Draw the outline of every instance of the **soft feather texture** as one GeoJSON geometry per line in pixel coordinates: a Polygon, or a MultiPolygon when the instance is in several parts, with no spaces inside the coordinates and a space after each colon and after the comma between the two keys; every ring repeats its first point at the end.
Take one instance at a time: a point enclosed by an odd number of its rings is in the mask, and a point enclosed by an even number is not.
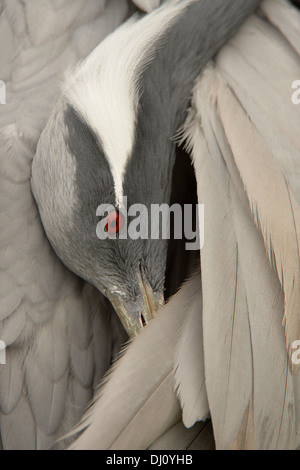
{"type": "MultiPolygon", "coordinates": [[[[292,342],[300,337],[300,318],[299,310],[300,296],[299,245],[298,238],[300,215],[298,203],[299,190],[297,162],[299,161],[300,153],[298,134],[299,126],[299,113],[297,108],[288,100],[292,83],[300,73],[300,63],[299,58],[277,33],[257,19],[246,26],[244,38],[236,38],[246,54],[251,71],[246,72],[246,62],[238,52],[230,59],[231,65],[226,58],[230,52],[230,43],[220,58],[220,67],[226,78],[230,74],[228,81],[251,119],[259,130],[254,136],[253,131],[247,132],[246,123],[242,124],[245,136],[241,141],[239,137],[241,130],[229,125],[228,117],[230,113],[223,110],[229,103],[220,103],[220,112],[229,142],[235,156],[235,161],[243,182],[256,223],[263,235],[268,254],[276,270],[283,289],[285,304],[284,318],[287,348],[290,355],[292,342]],[[276,56],[276,60],[260,66],[258,75],[256,53],[258,45],[263,42],[270,58],[276,56]],[[250,42],[246,39],[251,27],[256,31],[255,39],[250,42]],[[251,144],[254,157],[247,159],[243,157],[251,144]],[[249,89],[251,81],[255,84],[255,95],[249,99],[249,89]],[[239,80],[234,72],[240,67],[239,80]]],[[[245,118],[232,104],[231,112],[245,122],[245,118]]],[[[298,17],[298,35],[300,31],[300,16],[294,8],[293,18],[298,17]]],[[[293,32],[293,21],[289,30],[293,32]]],[[[282,1],[278,4],[282,9],[282,1]]]]}
{"type": "MultiPolygon", "coordinates": [[[[174,389],[174,380],[173,375],[178,323],[182,323],[184,316],[188,314],[190,306],[186,304],[186,299],[194,296],[194,304],[198,303],[199,310],[201,313],[200,275],[195,275],[160,311],[158,315],[138,336],[130,345],[126,351],[112,369],[104,384],[96,396],[95,401],[83,418],[82,424],[75,432],[86,428],[70,449],[146,449],[162,434],[178,422],[180,415],[180,407],[174,389]]],[[[208,414],[205,388],[202,384],[199,390],[199,402],[196,409],[202,418],[208,414]]],[[[204,361],[200,352],[199,362],[204,361]]]]}
{"type": "MultiPolygon", "coordinates": [[[[215,64],[201,75],[194,92],[193,109],[186,124],[186,134],[191,146],[198,183],[199,201],[206,204],[205,242],[201,258],[203,302],[201,296],[195,299],[199,314],[193,302],[190,312],[179,307],[181,295],[185,296],[189,282],[127,350],[102,390],[103,394],[88,412],[87,427],[73,448],[170,448],[173,444],[179,448],[192,448],[198,435],[197,449],[212,432],[200,423],[186,432],[179,420],[181,413],[174,389],[177,385],[185,422],[189,425],[204,416],[206,397],[210,408],[217,448],[295,448],[298,444],[300,394],[299,374],[292,376],[285,345],[284,329],[282,325],[285,300],[287,334],[289,343],[295,309],[292,304],[294,293],[293,278],[298,279],[295,227],[290,201],[297,212],[299,197],[298,171],[299,143],[299,109],[291,104],[291,82],[299,77],[299,16],[284,0],[265,0],[261,10],[274,27],[253,17],[219,54],[215,64]],[[201,357],[186,374],[184,366],[193,350],[201,357]],[[146,406],[139,408],[130,381],[141,385],[143,395],[137,399],[146,406]],[[280,223],[274,218],[272,194],[279,205],[282,219],[280,223]],[[205,392],[197,401],[197,389],[204,391],[202,333],[204,341],[205,392]],[[196,322],[195,338],[188,348],[189,332],[196,322]],[[143,365],[147,360],[151,350],[152,368],[146,371],[143,365]],[[296,256],[286,250],[286,240],[290,240],[296,256]],[[149,421],[149,436],[139,431],[149,421]],[[257,164],[261,169],[254,181],[252,171],[257,164]],[[137,365],[137,375],[132,371],[131,358],[137,365]],[[179,323],[172,321],[175,309],[179,316],[179,323]],[[111,423],[107,436],[105,422],[111,423]],[[169,397],[167,408],[161,402],[169,397]],[[203,326],[200,320],[203,303],[203,326]],[[153,394],[154,382],[159,386],[153,394]]],[[[106,314],[107,306],[95,292],[65,270],[53,254],[42,230],[29,188],[30,164],[41,129],[49,114],[52,102],[58,93],[57,73],[87,54],[105,32],[105,28],[112,29],[125,17],[126,6],[118,18],[112,15],[114,6],[121,1],[110,1],[102,16],[103,2],[90,0],[82,13],[78,14],[80,1],[73,2],[69,18],[63,7],[64,2],[45,2],[50,6],[58,5],[59,22],[51,20],[60,32],[55,40],[34,18],[41,18],[42,7],[29,1],[0,2],[5,9],[0,18],[0,42],[5,38],[8,46],[0,50],[1,78],[8,82],[8,99],[0,114],[1,168],[1,215],[3,223],[0,238],[1,337],[8,345],[6,366],[0,368],[0,425],[4,448],[47,448],[79,419],[91,394],[118,347],[118,324],[110,325],[106,314]],[[32,20],[25,24],[24,7],[29,16],[32,20]]]]}
{"type": "Polygon", "coordinates": [[[0,108],[0,206],[2,227],[0,237],[0,337],[6,344],[6,366],[0,366],[0,418],[1,438],[4,449],[43,449],[51,447],[56,439],[77,423],[92,396],[95,386],[109,366],[123,336],[115,316],[110,317],[112,310],[96,291],[68,271],[56,257],[45,236],[30,189],[30,173],[31,163],[40,133],[60,92],[60,82],[66,67],[74,65],[81,58],[86,56],[97,43],[123,21],[128,13],[128,2],[91,0],[61,1],[1,1],[0,42],[6,46],[0,48],[1,78],[7,84],[7,103],[0,108]]]}
{"type": "MultiPolygon", "coordinates": [[[[297,164],[298,146],[296,129],[300,126],[296,108],[291,109],[290,86],[298,72],[298,58],[293,49],[281,34],[257,17],[252,17],[236,36],[222,50],[215,62],[201,76],[195,88],[193,106],[187,122],[185,135],[192,151],[198,186],[199,203],[205,203],[205,242],[201,255],[203,312],[204,367],[196,361],[186,373],[184,365],[195,348],[201,350],[202,327],[197,314],[201,315],[201,307],[193,309],[193,301],[178,327],[178,342],[173,351],[175,364],[175,384],[178,388],[184,420],[190,426],[200,415],[196,407],[205,402],[206,392],[198,401],[195,393],[203,388],[204,376],[217,449],[283,449],[296,448],[299,444],[297,433],[299,426],[299,377],[292,375],[285,344],[285,336],[282,324],[284,312],[284,292],[278,274],[272,265],[276,257],[274,243],[283,244],[277,237],[270,247],[260,221],[268,213],[273,234],[275,230],[287,230],[291,226],[291,234],[295,234],[294,226],[288,218],[290,212],[281,211],[287,226],[282,228],[274,218],[272,198],[269,209],[264,207],[271,189],[256,191],[255,184],[268,184],[267,172],[284,175],[295,192],[297,188],[297,164]],[[253,180],[251,164],[260,165],[259,156],[265,164],[253,180]],[[196,330],[191,350],[188,343],[196,330]],[[262,205],[261,213],[253,209],[256,205],[262,205]],[[266,55],[269,61],[262,67],[266,55]]],[[[133,357],[135,343],[130,346],[103,390],[103,394],[93,407],[86,423],[88,427],[73,448],[85,448],[92,442],[95,448],[116,448],[115,444],[131,448],[138,435],[138,447],[147,447],[146,436],[140,437],[140,413],[130,401],[129,414],[121,425],[114,416],[124,419],[122,407],[124,398],[121,391],[114,401],[115,410],[109,410],[110,394],[116,391],[110,382],[126,384],[129,372],[126,368],[126,361],[133,357]],[[100,432],[100,423],[109,423],[114,418],[114,428],[109,430],[112,445],[107,442],[100,432]],[[93,431],[99,427],[96,440],[93,431]],[[114,441],[116,434],[121,440],[114,441]]],[[[158,433],[152,448],[167,448],[176,438],[180,424],[175,424],[158,437],[162,429],[151,427],[151,438],[158,433]]],[[[284,9],[282,17],[288,22],[291,17],[288,5],[280,1],[266,6],[274,19],[277,6],[284,9]]],[[[156,334],[150,335],[161,316],[152,322],[137,340],[148,334],[147,344],[155,344],[156,334]]],[[[147,402],[152,396],[148,383],[143,389],[143,400],[147,402]]],[[[176,308],[183,312],[180,295],[184,296],[184,287],[176,299],[176,308]]],[[[138,376],[134,376],[135,384],[145,376],[143,369],[138,376]]],[[[162,414],[159,398],[155,404],[158,415],[162,414]]],[[[283,252],[280,262],[285,263],[287,254],[283,252]]],[[[168,370],[169,358],[162,365],[168,370]]],[[[160,314],[165,315],[172,302],[160,314]]]]}
{"type": "MultiPolygon", "coordinates": [[[[211,65],[199,78],[194,93],[193,107],[186,125],[186,135],[192,151],[197,180],[199,201],[206,206],[205,241],[201,256],[203,299],[203,329],[206,385],[217,448],[285,449],[296,448],[299,443],[297,432],[299,428],[299,374],[293,377],[288,357],[292,340],[299,338],[299,300],[298,295],[299,261],[297,236],[298,188],[299,130],[300,120],[299,110],[290,101],[291,82],[299,75],[299,57],[280,33],[264,21],[253,16],[217,56],[215,65],[211,65]],[[286,338],[282,323],[285,318],[286,338]]],[[[280,25],[276,10],[284,12],[281,32],[286,29],[286,21],[290,24],[290,34],[295,26],[294,17],[300,15],[283,1],[263,4],[263,11],[269,11],[280,25]]]]}
{"type": "Polygon", "coordinates": [[[198,423],[190,429],[186,429],[181,420],[170,428],[155,441],[150,445],[149,450],[190,450],[214,450],[214,440],[212,427],[210,421],[202,422],[198,423]]]}
{"type": "Polygon", "coordinates": [[[176,310],[180,312],[174,362],[174,367],[175,385],[182,408],[182,418],[184,425],[188,428],[192,426],[198,421],[203,421],[208,417],[209,411],[205,383],[203,340],[202,321],[202,307],[201,280],[200,276],[194,276],[185,287],[183,292],[176,299],[176,310]]]}

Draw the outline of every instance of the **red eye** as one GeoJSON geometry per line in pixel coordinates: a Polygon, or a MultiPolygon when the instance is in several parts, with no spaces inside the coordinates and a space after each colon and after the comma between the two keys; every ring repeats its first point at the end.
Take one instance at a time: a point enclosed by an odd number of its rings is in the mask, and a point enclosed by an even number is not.
{"type": "Polygon", "coordinates": [[[119,232],[119,231],[122,227],[124,223],[124,218],[122,214],[121,213],[117,211],[113,211],[107,216],[106,220],[105,231],[109,233],[110,234],[114,234],[119,232]]]}

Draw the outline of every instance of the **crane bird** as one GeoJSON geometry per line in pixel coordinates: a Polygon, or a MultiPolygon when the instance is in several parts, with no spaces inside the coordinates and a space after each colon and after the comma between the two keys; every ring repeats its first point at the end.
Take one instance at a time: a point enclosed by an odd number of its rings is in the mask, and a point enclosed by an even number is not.
{"type": "MultiPolygon", "coordinates": [[[[13,161],[3,170],[9,196],[18,198],[17,211],[27,210],[28,223],[24,230],[23,218],[11,219],[15,213],[8,211],[16,241],[30,244],[26,260],[10,242],[11,232],[5,233],[3,245],[4,307],[1,339],[7,344],[7,363],[0,371],[1,438],[4,448],[47,448],[75,425],[127,334],[133,339],[102,384],[78,427],[71,431],[81,433],[70,448],[103,449],[187,448],[197,435],[198,448],[204,448],[209,427],[193,424],[211,418],[216,448],[296,448],[298,444],[299,385],[293,345],[299,337],[298,300],[299,271],[297,173],[299,110],[291,99],[292,88],[300,74],[300,24],[298,11],[285,0],[210,1],[206,0],[169,1],[141,18],[132,17],[105,39],[77,66],[68,72],[55,105],[39,139],[38,131],[28,124],[25,137],[13,124],[4,126],[1,135],[6,153],[13,161]],[[193,159],[199,203],[205,204],[205,239],[197,269],[166,305],[162,307],[168,271],[168,242],[162,238],[121,238],[125,195],[130,205],[141,204],[150,211],[152,204],[171,204],[176,163],[176,134],[193,159]],[[32,166],[31,187],[50,246],[38,222],[38,214],[30,193],[20,200],[20,185],[29,185],[28,163],[39,140],[32,166]],[[98,215],[106,232],[120,232],[120,237],[97,238],[98,215]],[[16,158],[21,143],[26,164],[16,158]],[[106,215],[96,211],[101,203],[107,209],[106,215]],[[20,276],[19,255],[25,271],[20,276]]],[[[173,260],[177,250],[170,255],[170,277],[176,277],[175,288],[192,270],[173,260]]],[[[30,38],[40,47],[46,39],[39,30],[30,38]]],[[[25,48],[24,60],[33,54],[25,48]]]]}

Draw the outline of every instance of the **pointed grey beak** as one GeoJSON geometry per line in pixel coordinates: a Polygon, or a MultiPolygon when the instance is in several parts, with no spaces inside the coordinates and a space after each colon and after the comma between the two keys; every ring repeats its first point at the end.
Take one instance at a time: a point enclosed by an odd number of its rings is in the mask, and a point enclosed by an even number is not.
{"type": "Polygon", "coordinates": [[[164,298],[162,293],[158,294],[154,293],[148,281],[142,278],[141,274],[138,275],[138,280],[140,292],[139,301],[124,302],[122,298],[112,293],[107,292],[107,296],[113,306],[130,338],[135,337],[143,328],[147,324],[155,317],[158,311],[164,304],[164,298]]]}

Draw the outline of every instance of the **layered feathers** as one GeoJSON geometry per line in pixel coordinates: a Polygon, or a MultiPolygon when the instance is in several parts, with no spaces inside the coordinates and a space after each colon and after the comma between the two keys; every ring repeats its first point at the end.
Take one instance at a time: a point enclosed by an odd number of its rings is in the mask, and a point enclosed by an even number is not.
{"type": "MultiPolygon", "coordinates": [[[[203,329],[206,385],[217,448],[285,449],[299,446],[298,429],[298,397],[299,377],[291,360],[291,346],[294,340],[299,338],[299,290],[297,286],[299,271],[297,212],[299,141],[297,137],[300,121],[299,111],[290,100],[292,82],[299,74],[299,57],[284,36],[260,18],[253,16],[222,50],[214,63],[203,72],[195,87],[193,107],[186,126],[186,135],[191,147],[198,185],[198,198],[206,207],[206,241],[201,254],[201,262],[203,297],[203,329]]],[[[284,11],[282,31],[286,28],[285,21],[290,17],[289,37],[293,37],[294,17],[300,15],[284,2],[263,3],[262,10],[268,16],[268,9],[280,24],[276,11],[284,11]]]]}
{"type": "MultiPolygon", "coordinates": [[[[199,203],[205,204],[205,241],[201,254],[201,275],[195,274],[127,349],[108,375],[79,427],[74,429],[80,435],[71,448],[121,449],[189,449],[212,448],[212,429],[209,422],[196,422],[211,417],[215,442],[218,449],[292,449],[298,446],[300,392],[299,374],[291,359],[293,339],[299,339],[299,247],[298,236],[299,214],[299,108],[291,102],[292,82],[300,77],[300,19],[297,11],[284,0],[264,0],[259,15],[253,15],[200,76],[194,89],[192,106],[184,130],[196,173],[199,203]]],[[[39,21],[44,13],[29,1],[5,2],[0,24],[0,38],[7,38],[8,47],[1,49],[1,78],[7,82],[7,105],[1,107],[0,123],[1,159],[1,215],[3,223],[0,238],[1,263],[0,268],[0,337],[7,345],[7,364],[0,367],[0,425],[3,448],[48,448],[78,421],[124,337],[106,301],[93,289],[68,272],[55,256],[46,239],[30,191],[30,165],[40,133],[59,91],[57,73],[86,55],[103,37],[126,17],[126,2],[99,2],[89,1],[82,14],[80,1],[68,6],[68,18],[60,4],[59,21],[50,1],[47,16],[58,32],[55,40],[39,21]]],[[[64,447],[68,441],[60,442],[57,447],[64,447]]]]}
{"type": "MultiPolygon", "coordinates": [[[[184,323],[188,317],[194,314],[186,299],[193,299],[193,306],[201,306],[200,275],[193,276],[159,313],[156,319],[147,326],[129,346],[112,369],[95,397],[95,401],[83,418],[82,423],[75,431],[84,430],[70,449],[108,449],[112,450],[123,449],[145,449],[152,445],[155,447],[158,443],[154,444],[158,437],[168,432],[180,419],[180,406],[174,387],[174,368],[188,365],[186,349],[194,344],[191,338],[181,338],[180,345],[178,367],[175,359],[178,325],[184,323]]],[[[194,415],[193,422],[206,419],[208,412],[207,400],[203,374],[199,368],[199,381],[194,380],[179,371],[184,380],[182,384],[178,384],[181,396],[189,401],[194,415]]],[[[198,340],[201,333],[201,314],[198,327],[194,324],[195,338],[193,352],[200,353],[195,358],[194,379],[197,379],[197,366],[203,362],[203,350],[198,340]]],[[[177,425],[174,429],[181,446],[184,439],[187,443],[201,431],[203,426],[197,428],[189,433],[188,439],[186,433],[177,425]]],[[[169,445],[172,446],[172,441],[169,436],[169,445]]],[[[189,413],[187,419],[191,420],[189,413]]]]}
{"type": "MultiPolygon", "coordinates": [[[[299,59],[296,53],[297,45],[292,42],[294,18],[298,13],[285,2],[279,1],[271,4],[264,2],[260,15],[252,17],[200,76],[195,87],[192,106],[185,127],[184,137],[188,142],[196,173],[199,203],[205,203],[205,242],[201,254],[201,280],[203,296],[194,301],[190,293],[187,310],[179,301],[188,283],[160,314],[167,316],[167,309],[174,305],[184,314],[178,324],[173,366],[174,384],[182,409],[182,420],[189,426],[199,419],[204,419],[197,407],[207,399],[217,449],[295,449],[299,444],[299,377],[291,361],[289,344],[298,337],[298,313],[292,299],[297,299],[297,229],[295,222],[297,207],[297,173],[299,113],[291,101],[291,83],[299,75],[299,59]],[[193,345],[204,353],[194,365],[193,345]],[[286,37],[284,22],[290,18],[291,24],[286,37]],[[282,25],[276,13],[276,7],[281,11],[282,25]],[[264,57],[268,57],[267,65],[262,66],[264,57]],[[203,347],[200,342],[203,334],[203,347]]],[[[121,360],[112,377],[114,388],[125,381],[127,372],[121,360]]],[[[159,315],[138,339],[148,335],[157,352],[156,335],[149,336],[162,319],[159,315]]],[[[128,447],[132,446],[141,428],[138,424],[126,437],[123,428],[122,435],[128,447]]],[[[108,383],[94,408],[104,408],[109,398],[108,383]]],[[[157,443],[164,449],[164,437],[176,434],[177,424],[164,433],[157,443]]],[[[144,380],[148,372],[141,370],[130,380],[144,380]]],[[[122,360],[135,351],[132,343],[122,360]]],[[[96,426],[91,415],[88,425],[96,426]]],[[[194,284],[194,294],[201,289],[194,284]]],[[[124,396],[116,403],[124,404],[124,396]]],[[[130,418],[131,424],[135,417],[134,411],[130,418]]],[[[111,420],[106,410],[105,420],[111,420]]],[[[157,408],[159,414],[161,409],[159,402],[157,408]]]]}
{"type": "Polygon", "coordinates": [[[30,187],[31,163],[41,131],[60,92],[60,85],[66,66],[74,66],[80,58],[85,57],[96,44],[123,21],[128,13],[128,5],[124,2],[114,1],[38,2],[30,1],[1,2],[0,35],[1,48],[0,52],[1,78],[6,83],[7,101],[0,109],[0,199],[1,221],[0,250],[0,339],[6,343],[6,364],[0,366],[0,423],[2,444],[5,449],[51,449],[55,440],[77,423],[93,394],[94,387],[110,365],[113,355],[118,349],[122,335],[118,320],[114,316],[110,319],[112,310],[99,293],[68,271],[56,257],[44,233],[30,187]]]}

